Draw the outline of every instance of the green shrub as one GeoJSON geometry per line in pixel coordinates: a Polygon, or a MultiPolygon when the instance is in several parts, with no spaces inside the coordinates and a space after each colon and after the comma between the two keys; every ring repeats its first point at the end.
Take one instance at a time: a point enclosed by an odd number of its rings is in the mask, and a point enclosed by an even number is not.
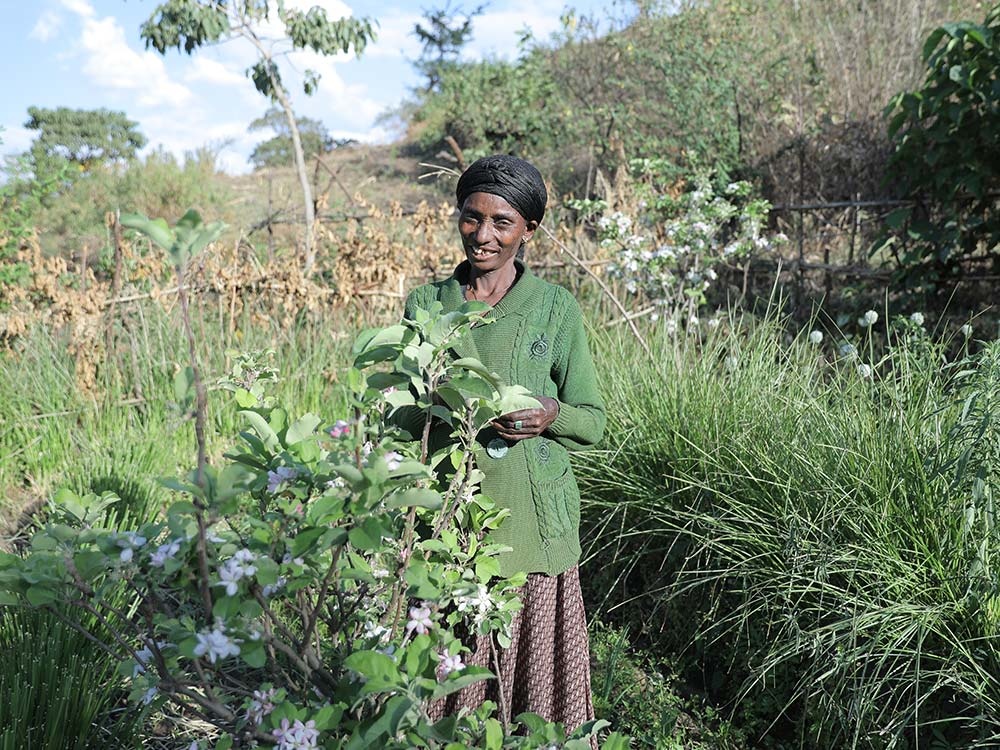
{"type": "Polygon", "coordinates": [[[637,649],[631,644],[628,630],[595,622],[590,629],[590,645],[592,665],[592,690],[596,716],[612,721],[612,728],[631,737],[633,748],[654,748],[658,750],[720,750],[745,746],[732,733],[732,728],[725,722],[720,722],[713,709],[703,707],[695,697],[682,694],[677,680],[664,661],[637,649]]]}
{"type": "Polygon", "coordinates": [[[930,282],[958,271],[957,263],[979,255],[995,264],[1000,261],[1000,216],[997,210],[997,197],[1000,186],[1000,164],[995,157],[995,145],[1000,138],[1000,94],[996,83],[1000,70],[1000,5],[995,5],[981,24],[968,22],[948,24],[933,31],[924,44],[923,54],[927,75],[920,90],[898,94],[886,109],[890,134],[897,146],[891,161],[893,179],[898,180],[903,193],[918,203],[894,211],[886,220],[891,233],[887,241],[905,274],[930,282]]]}

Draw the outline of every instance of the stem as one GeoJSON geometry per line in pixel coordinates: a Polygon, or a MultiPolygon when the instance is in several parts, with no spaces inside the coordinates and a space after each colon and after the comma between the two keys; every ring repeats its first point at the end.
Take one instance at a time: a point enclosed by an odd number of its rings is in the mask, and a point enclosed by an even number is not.
{"type": "Polygon", "coordinates": [[[501,673],[501,669],[499,659],[499,650],[495,641],[492,632],[489,636],[490,644],[490,650],[498,684],[499,703],[501,722],[505,736],[510,733],[510,713],[501,673]]]}
{"type": "MultiPolygon", "coordinates": [[[[196,396],[195,423],[195,431],[197,446],[197,463],[195,477],[195,485],[204,491],[205,487],[204,476],[207,454],[205,428],[207,409],[207,398],[198,363],[195,340],[191,323],[184,274],[184,266],[182,262],[176,268],[178,283],[178,295],[185,335],[187,339],[196,396]]],[[[199,566],[199,586],[206,618],[209,623],[212,619],[212,600],[209,585],[209,575],[206,537],[207,529],[204,514],[205,504],[202,498],[194,498],[198,530],[197,551],[199,566]]]]}
{"type": "Polygon", "coordinates": [[[303,646],[305,646],[310,640],[318,619],[319,613],[322,608],[328,592],[330,582],[334,574],[343,547],[337,547],[333,553],[331,563],[324,577],[315,605],[312,609],[307,620],[302,639],[303,646]]]}
{"type": "Polygon", "coordinates": [[[602,279],[580,258],[576,255],[563,243],[556,238],[544,225],[539,225],[547,237],[563,252],[567,254],[574,263],[592,277],[602,290],[624,317],[627,324],[649,358],[656,364],[656,361],[648,345],[636,326],[632,318],[630,318],[626,309],[602,279]]]}

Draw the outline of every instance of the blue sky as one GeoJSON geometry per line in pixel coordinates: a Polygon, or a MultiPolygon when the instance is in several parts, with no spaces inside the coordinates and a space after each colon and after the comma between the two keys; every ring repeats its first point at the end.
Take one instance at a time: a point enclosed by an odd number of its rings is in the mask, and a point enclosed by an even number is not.
{"type": "MultiPolygon", "coordinates": [[[[220,166],[232,172],[247,171],[246,157],[267,133],[247,133],[247,124],[266,110],[268,103],[242,74],[253,60],[252,48],[242,42],[231,42],[195,52],[192,56],[173,51],[164,56],[145,49],[137,30],[158,4],[153,0],[3,0],[5,22],[0,28],[0,57],[4,74],[4,93],[0,100],[0,155],[25,151],[34,135],[23,127],[28,106],[114,109],[125,111],[150,141],[149,148],[161,146],[179,155],[203,145],[230,142],[220,153],[220,166]]],[[[393,132],[376,122],[378,115],[398,104],[419,80],[410,61],[419,54],[419,45],[410,32],[425,8],[443,7],[443,0],[391,0],[367,3],[358,0],[286,0],[286,5],[306,8],[320,4],[333,17],[348,15],[372,17],[379,21],[379,39],[358,59],[351,54],[327,59],[297,51],[284,62],[283,75],[293,86],[293,101],[299,114],[322,120],[334,137],[384,142],[393,139],[393,132]],[[312,68],[322,74],[318,93],[308,98],[300,90],[301,71],[312,68]]],[[[605,4],[594,0],[492,0],[477,21],[469,56],[514,56],[519,32],[526,28],[542,40],[560,28],[560,16],[570,7],[584,14],[603,14],[605,4]]],[[[452,7],[473,7],[476,2],[452,3],[452,7]]]]}

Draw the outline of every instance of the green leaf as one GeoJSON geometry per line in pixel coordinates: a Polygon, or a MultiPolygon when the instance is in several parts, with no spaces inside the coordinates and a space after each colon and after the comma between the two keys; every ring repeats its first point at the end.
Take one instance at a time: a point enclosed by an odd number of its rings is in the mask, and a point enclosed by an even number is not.
{"type": "Polygon", "coordinates": [[[320,731],[327,731],[335,728],[339,725],[344,712],[345,708],[341,703],[334,705],[328,705],[319,710],[313,717],[315,724],[315,728],[320,731]]]}
{"type": "Polygon", "coordinates": [[[946,32],[944,28],[937,28],[928,37],[924,44],[922,52],[922,56],[925,61],[929,60],[932,54],[938,46],[942,38],[945,36],[946,32]]]}
{"type": "Polygon", "coordinates": [[[286,445],[291,446],[296,444],[314,435],[317,427],[322,422],[319,417],[309,413],[294,422],[288,429],[286,433],[285,440],[286,445]]]}
{"type": "Polygon", "coordinates": [[[255,641],[245,640],[240,649],[240,656],[247,665],[253,668],[262,668],[266,662],[266,653],[262,641],[255,641]]]}
{"type": "Polygon", "coordinates": [[[174,233],[169,229],[166,221],[162,218],[150,219],[143,214],[133,213],[125,213],[120,216],[120,222],[123,227],[135,229],[148,237],[164,250],[169,251],[173,248],[175,241],[174,233]]]}
{"type": "Polygon", "coordinates": [[[487,719],[484,726],[485,730],[485,750],[502,750],[503,740],[503,729],[500,723],[497,719],[491,717],[487,719]]]}
{"type": "Polygon", "coordinates": [[[377,550],[381,545],[381,538],[383,530],[380,524],[372,518],[368,518],[361,525],[351,528],[348,533],[348,537],[351,543],[355,548],[363,550],[377,550]]]}
{"type": "Polygon", "coordinates": [[[364,676],[369,683],[376,682],[380,684],[380,689],[402,684],[402,677],[394,661],[387,655],[377,651],[364,650],[352,653],[343,661],[346,667],[355,671],[364,676]]]}
{"type": "Polygon", "coordinates": [[[440,493],[434,490],[427,488],[410,488],[400,492],[389,496],[385,501],[386,507],[420,507],[434,510],[440,508],[443,501],[440,493]]]}
{"type": "Polygon", "coordinates": [[[540,409],[541,405],[539,401],[530,395],[530,391],[524,387],[519,385],[511,386],[499,386],[500,397],[498,407],[500,414],[507,414],[516,411],[528,409],[540,409]]]}
{"type": "Polygon", "coordinates": [[[352,738],[348,746],[349,750],[380,747],[382,743],[376,742],[383,736],[395,736],[402,721],[413,705],[412,699],[402,695],[396,695],[388,700],[381,711],[367,728],[358,735],[352,738]]]}
{"type": "Polygon", "coordinates": [[[31,586],[27,591],[25,595],[29,603],[36,607],[54,603],[58,598],[55,592],[48,588],[40,586],[31,586]]]}
{"type": "Polygon", "coordinates": [[[237,412],[244,417],[262,441],[266,449],[273,452],[280,448],[280,442],[275,431],[264,417],[256,411],[248,410],[237,412]]]}
{"type": "Polygon", "coordinates": [[[460,358],[451,363],[451,368],[458,368],[468,370],[475,373],[490,383],[496,388],[500,385],[498,378],[493,374],[478,360],[474,358],[460,358]]]}
{"type": "Polygon", "coordinates": [[[453,693],[475,683],[488,679],[493,679],[495,675],[489,670],[481,667],[471,666],[467,666],[459,672],[452,672],[445,680],[436,687],[433,696],[435,700],[453,693]]]}
{"type": "Polygon", "coordinates": [[[327,530],[325,527],[317,527],[304,530],[296,535],[292,543],[292,547],[291,551],[292,557],[300,557],[308,552],[312,549],[327,530]]]}

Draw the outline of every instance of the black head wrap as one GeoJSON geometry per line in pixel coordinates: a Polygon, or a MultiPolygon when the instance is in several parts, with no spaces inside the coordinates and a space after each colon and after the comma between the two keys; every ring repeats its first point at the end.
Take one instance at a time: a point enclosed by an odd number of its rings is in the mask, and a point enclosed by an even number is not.
{"type": "Polygon", "coordinates": [[[544,215],[547,199],[547,193],[541,174],[533,165],[522,159],[508,155],[494,155],[477,159],[465,170],[459,179],[456,190],[457,203],[460,209],[469,195],[476,192],[490,193],[502,197],[524,217],[526,221],[535,221],[540,223],[544,215]]]}

